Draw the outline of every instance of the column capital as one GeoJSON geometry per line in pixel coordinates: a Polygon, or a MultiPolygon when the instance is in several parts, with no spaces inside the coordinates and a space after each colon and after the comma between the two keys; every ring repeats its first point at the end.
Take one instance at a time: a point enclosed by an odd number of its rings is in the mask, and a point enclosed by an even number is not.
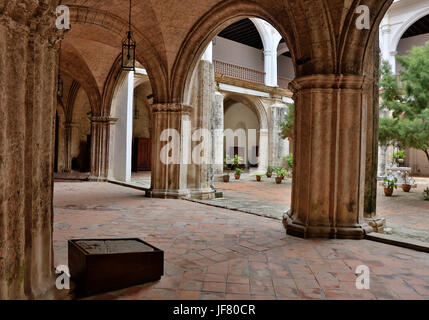
{"type": "Polygon", "coordinates": [[[152,104],[150,107],[151,112],[154,113],[173,113],[175,112],[186,113],[191,114],[193,109],[191,106],[182,104],[171,103],[167,103],[165,104],[152,104]]]}
{"type": "Polygon", "coordinates": [[[118,118],[114,118],[105,116],[91,116],[89,118],[92,123],[106,123],[113,124],[117,122],[118,120],[118,118]]]}
{"type": "Polygon", "coordinates": [[[296,93],[299,91],[309,89],[348,89],[361,90],[363,86],[365,80],[365,76],[357,75],[353,75],[319,74],[314,74],[316,75],[305,76],[294,79],[289,85],[289,89],[294,93],[296,93]]]}

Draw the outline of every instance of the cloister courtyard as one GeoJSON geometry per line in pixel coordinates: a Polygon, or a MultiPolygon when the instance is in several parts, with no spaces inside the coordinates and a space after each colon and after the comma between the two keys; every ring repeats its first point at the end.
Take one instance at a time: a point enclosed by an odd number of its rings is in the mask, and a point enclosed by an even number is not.
{"type": "MultiPolygon", "coordinates": [[[[54,194],[54,239],[55,265],[67,264],[67,239],[108,238],[140,238],[165,251],[165,274],[161,281],[95,296],[89,299],[244,299],[429,299],[429,257],[426,253],[366,240],[309,240],[288,236],[275,212],[287,211],[290,199],[290,182],[278,185],[267,179],[263,183],[245,175],[242,180],[216,184],[217,189],[223,192],[229,206],[238,205],[234,210],[219,208],[212,205],[225,205],[225,200],[209,205],[183,200],[147,199],[142,191],[107,183],[69,182],[56,182],[54,194]],[[356,290],[356,268],[361,265],[367,265],[371,271],[371,290],[356,290]],[[261,214],[275,213],[270,218],[244,212],[246,208],[261,214]]],[[[419,185],[409,196],[397,190],[396,197],[389,199],[384,198],[379,190],[378,201],[378,215],[388,218],[388,227],[401,230],[412,230],[419,240],[427,240],[427,230],[429,223],[429,211],[425,202],[416,198],[423,186],[419,185]]]]}

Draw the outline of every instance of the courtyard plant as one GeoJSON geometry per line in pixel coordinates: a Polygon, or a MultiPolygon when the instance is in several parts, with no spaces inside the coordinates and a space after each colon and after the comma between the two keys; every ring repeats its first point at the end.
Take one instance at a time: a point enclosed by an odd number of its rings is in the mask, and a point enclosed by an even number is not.
{"type": "Polygon", "coordinates": [[[382,101],[380,109],[387,110],[391,116],[380,118],[379,137],[380,144],[385,146],[390,145],[398,145],[405,149],[409,148],[420,150],[425,153],[426,157],[429,163],[429,42],[424,46],[412,47],[409,55],[405,56],[398,56],[397,59],[403,68],[400,72],[400,81],[393,73],[389,63],[384,61],[381,68],[381,77],[380,84],[382,89],[381,94],[382,101]]]}
{"type": "Polygon", "coordinates": [[[284,158],[285,163],[288,170],[292,170],[293,168],[293,155],[292,153],[290,154],[284,158]]]}
{"type": "Polygon", "coordinates": [[[276,178],[275,179],[277,184],[281,184],[284,179],[286,174],[287,174],[287,170],[286,170],[283,168],[276,168],[275,170],[276,174],[276,178]]]}
{"type": "Polygon", "coordinates": [[[242,165],[243,161],[243,158],[241,157],[237,154],[238,155],[234,155],[233,160],[233,170],[237,169],[238,168],[242,165]]]}
{"type": "Polygon", "coordinates": [[[395,178],[388,178],[384,179],[383,185],[384,189],[385,196],[390,197],[393,195],[394,189],[397,189],[397,184],[398,180],[395,176],[395,178]]]}
{"type": "Polygon", "coordinates": [[[426,188],[424,191],[424,200],[429,201],[429,188],[426,188]]]}
{"type": "Polygon", "coordinates": [[[412,185],[412,184],[414,180],[407,175],[405,175],[404,182],[401,186],[402,190],[407,193],[411,191],[412,185]]]}
{"type": "Polygon", "coordinates": [[[255,174],[256,180],[256,181],[261,182],[262,181],[262,177],[265,175],[262,173],[257,173],[255,174]]]}
{"type": "Polygon", "coordinates": [[[239,168],[237,168],[236,167],[234,176],[236,180],[239,180],[241,176],[241,175],[243,172],[243,170],[239,168]]]}
{"type": "Polygon", "coordinates": [[[275,168],[271,166],[268,166],[268,168],[266,174],[267,178],[271,178],[273,173],[275,170],[275,168]]]}
{"type": "Polygon", "coordinates": [[[402,165],[405,161],[406,155],[405,157],[405,152],[404,150],[400,150],[398,151],[393,153],[392,161],[397,163],[398,165],[402,165]]]}

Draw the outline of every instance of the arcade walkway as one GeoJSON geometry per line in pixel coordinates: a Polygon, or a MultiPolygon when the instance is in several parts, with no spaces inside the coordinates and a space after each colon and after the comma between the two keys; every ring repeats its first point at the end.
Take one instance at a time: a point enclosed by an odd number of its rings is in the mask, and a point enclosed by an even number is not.
{"type": "Polygon", "coordinates": [[[66,239],[101,237],[139,237],[165,250],[165,275],[160,282],[101,295],[95,298],[118,299],[429,299],[429,254],[368,241],[326,240],[305,240],[287,236],[280,221],[179,200],[146,199],[141,192],[106,183],[56,183],[54,203],[55,210],[54,235],[55,264],[67,264],[66,239]],[[358,265],[367,265],[371,271],[371,291],[356,290],[354,271],[358,265]]]}

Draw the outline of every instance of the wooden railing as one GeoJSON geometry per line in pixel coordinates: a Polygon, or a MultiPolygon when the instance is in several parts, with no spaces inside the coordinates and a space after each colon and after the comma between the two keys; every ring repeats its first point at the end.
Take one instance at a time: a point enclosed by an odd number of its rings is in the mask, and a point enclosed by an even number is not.
{"type": "Polygon", "coordinates": [[[288,89],[289,83],[293,80],[286,78],[282,77],[278,77],[278,85],[279,87],[284,89],[288,89]]]}
{"type": "Polygon", "coordinates": [[[265,73],[263,72],[248,68],[228,63],[220,61],[214,60],[213,63],[214,63],[215,73],[219,73],[232,78],[243,80],[256,83],[263,84],[265,83],[265,73]]]}

